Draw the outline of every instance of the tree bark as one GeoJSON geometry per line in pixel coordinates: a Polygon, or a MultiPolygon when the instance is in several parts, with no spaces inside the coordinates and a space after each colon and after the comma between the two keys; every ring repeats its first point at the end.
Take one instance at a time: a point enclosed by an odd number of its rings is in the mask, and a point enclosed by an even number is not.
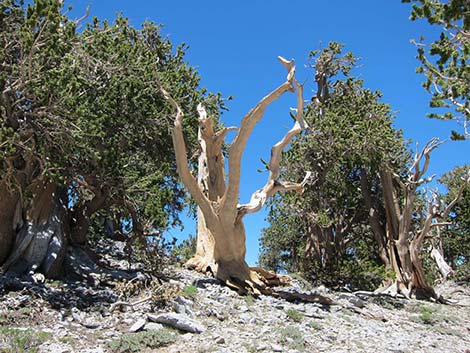
{"type": "Polygon", "coordinates": [[[56,184],[39,181],[32,185],[32,192],[33,196],[31,202],[25,214],[25,218],[22,227],[17,230],[14,243],[8,258],[3,264],[2,271],[8,274],[18,275],[42,271],[47,277],[58,277],[61,273],[61,265],[66,253],[66,246],[67,242],[63,226],[64,221],[65,207],[62,199],[63,194],[56,184]]]}
{"type": "Polygon", "coordinates": [[[16,228],[20,226],[22,222],[21,213],[21,202],[20,195],[16,190],[10,189],[6,181],[0,181],[0,267],[6,261],[11,251],[14,241],[16,228]]]}
{"type": "Polygon", "coordinates": [[[437,249],[433,248],[431,252],[431,256],[435,261],[439,271],[444,279],[447,279],[450,275],[454,273],[454,272],[450,265],[448,265],[444,258],[443,254],[437,249]]]}
{"type": "Polygon", "coordinates": [[[293,190],[301,192],[310,174],[300,183],[279,182],[279,163],[282,151],[290,142],[294,136],[307,126],[303,117],[304,112],[302,86],[295,80],[295,67],[293,62],[280,58],[281,63],[285,66],[288,72],[287,80],[261,100],[242,120],[240,128],[229,149],[228,170],[228,181],[226,185],[224,158],[222,154],[222,142],[226,133],[235,128],[226,128],[214,133],[212,122],[201,105],[198,107],[199,117],[199,142],[201,153],[199,160],[199,175],[197,180],[193,175],[188,164],[182,126],[183,113],[178,104],[165,89],[161,87],[161,92],[176,110],[175,125],[172,133],[179,176],[198,206],[198,234],[196,255],[187,263],[188,267],[203,271],[211,271],[215,277],[223,281],[228,285],[241,291],[258,294],[266,290],[266,286],[275,282],[279,283],[279,278],[260,269],[250,269],[245,260],[246,249],[245,245],[246,237],[243,218],[246,214],[258,211],[265,203],[267,198],[278,192],[293,190]],[[250,203],[238,205],[241,160],[248,138],[257,122],[262,118],[267,107],[286,92],[297,90],[297,112],[294,127],[272,148],[269,166],[270,174],[264,187],[253,193],[250,203]]]}
{"type": "Polygon", "coordinates": [[[365,205],[368,211],[369,223],[377,245],[378,256],[387,269],[391,269],[391,263],[387,249],[387,235],[383,225],[380,220],[380,216],[377,203],[373,201],[373,198],[371,192],[372,188],[369,179],[367,170],[364,168],[362,168],[360,177],[361,185],[361,191],[364,199],[365,205]]]}
{"type": "Polygon", "coordinates": [[[444,223],[437,223],[435,219],[446,218],[461,196],[466,183],[463,184],[454,200],[441,211],[440,204],[430,200],[426,210],[417,210],[415,204],[418,187],[433,178],[423,179],[423,176],[427,171],[429,165],[431,152],[442,143],[437,139],[433,139],[426,144],[421,152],[416,152],[411,170],[407,181],[402,181],[394,177],[389,171],[381,170],[380,176],[384,197],[384,207],[386,212],[388,241],[387,246],[392,268],[396,276],[395,289],[408,297],[426,298],[440,301],[443,299],[438,297],[432,286],[427,283],[420,255],[425,239],[430,236],[432,228],[440,226],[444,223]],[[419,227],[413,223],[413,218],[417,213],[419,217],[419,227]],[[401,188],[403,198],[400,206],[398,188],[401,188]]]}

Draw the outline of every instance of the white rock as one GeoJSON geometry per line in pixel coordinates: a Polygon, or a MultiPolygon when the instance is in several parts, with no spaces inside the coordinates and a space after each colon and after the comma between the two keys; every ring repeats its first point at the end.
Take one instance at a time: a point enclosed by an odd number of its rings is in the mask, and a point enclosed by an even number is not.
{"type": "Polygon", "coordinates": [[[144,319],[140,319],[134,323],[129,329],[128,331],[132,333],[137,332],[144,328],[144,327],[146,324],[146,320],[144,319]]]}
{"type": "Polygon", "coordinates": [[[215,343],[220,344],[224,344],[225,342],[225,338],[221,336],[219,336],[215,338],[215,343]]]}
{"type": "Polygon", "coordinates": [[[205,331],[205,327],[199,322],[181,314],[173,313],[166,313],[157,315],[148,314],[149,320],[171,326],[180,330],[188,332],[196,333],[200,333],[205,331]]]}
{"type": "Polygon", "coordinates": [[[164,328],[162,324],[151,322],[150,323],[146,323],[144,329],[147,330],[162,330],[164,328]]]}

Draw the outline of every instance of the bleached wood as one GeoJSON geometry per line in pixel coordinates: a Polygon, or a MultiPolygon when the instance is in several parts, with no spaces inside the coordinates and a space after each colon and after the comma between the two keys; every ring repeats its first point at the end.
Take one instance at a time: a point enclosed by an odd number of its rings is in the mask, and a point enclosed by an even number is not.
{"type": "Polygon", "coordinates": [[[228,182],[227,189],[222,202],[221,207],[225,214],[234,221],[238,217],[236,212],[239,195],[240,186],[241,160],[247,141],[256,123],[261,120],[267,107],[286,92],[290,91],[294,91],[295,67],[293,60],[289,61],[279,56],[279,61],[285,66],[288,71],[287,80],[280,86],[259,101],[257,105],[248,112],[242,120],[238,133],[234,139],[229,149],[228,174],[228,182]]]}
{"type": "Polygon", "coordinates": [[[175,110],[175,120],[172,132],[172,137],[174,148],[178,173],[182,181],[197,204],[206,217],[214,218],[215,216],[209,201],[202,191],[198,184],[196,179],[189,169],[189,165],[187,157],[186,145],[184,140],[184,136],[182,130],[182,122],[184,115],[183,111],[178,104],[166,90],[162,87],[159,87],[164,97],[168,100],[175,110]]]}

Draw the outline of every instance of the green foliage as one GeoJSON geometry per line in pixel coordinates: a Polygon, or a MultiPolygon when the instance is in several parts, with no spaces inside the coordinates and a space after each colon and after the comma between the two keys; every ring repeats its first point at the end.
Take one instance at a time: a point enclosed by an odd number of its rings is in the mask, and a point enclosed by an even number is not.
{"type": "Polygon", "coordinates": [[[154,349],[166,346],[176,341],[176,335],[173,331],[166,329],[160,330],[153,330],[137,332],[137,333],[124,334],[119,338],[110,342],[109,347],[110,351],[114,353],[123,353],[142,352],[145,348],[154,349]]]}
{"type": "Polygon", "coordinates": [[[2,353],[33,353],[38,352],[39,346],[50,338],[51,338],[52,334],[47,332],[37,331],[30,329],[23,329],[4,327],[0,327],[0,349],[2,353]]]}
{"type": "Polygon", "coordinates": [[[296,310],[292,309],[288,309],[286,312],[287,317],[291,320],[295,322],[299,323],[303,320],[304,316],[304,315],[296,310]]]}
{"type": "MultiPolygon", "coordinates": [[[[186,45],[182,44],[176,47],[161,33],[160,26],[148,21],[136,29],[121,14],[112,23],[94,18],[78,32],[77,23],[66,16],[60,0],[34,0],[25,5],[20,0],[8,0],[0,2],[0,89],[3,93],[0,98],[0,181],[7,181],[11,187],[25,193],[39,180],[56,183],[65,191],[70,223],[68,227],[72,233],[83,224],[89,224],[94,214],[101,211],[103,217],[114,224],[113,231],[129,237],[149,235],[180,223],[178,216],[185,202],[185,193],[178,180],[171,136],[173,111],[158,90],[163,85],[180,104],[185,113],[185,133],[190,147],[196,145],[197,103],[204,102],[211,115],[217,119],[222,103],[221,95],[209,93],[199,85],[200,78],[196,70],[185,62],[186,45]],[[84,223],[78,217],[86,217],[84,223]]],[[[95,227],[95,234],[103,234],[103,228],[95,227]]],[[[145,245],[154,248],[157,242],[151,241],[145,245]]]]}
{"type": "Polygon", "coordinates": [[[247,305],[250,306],[254,305],[256,300],[252,295],[246,295],[245,297],[244,295],[244,300],[247,305]]]}
{"type": "Polygon", "coordinates": [[[187,285],[189,286],[185,286],[182,291],[182,294],[187,297],[192,297],[196,296],[198,292],[197,287],[196,287],[192,285],[187,285]]]}
{"type": "Polygon", "coordinates": [[[315,80],[319,89],[304,113],[312,131],[301,135],[293,141],[283,160],[283,178],[289,180],[301,180],[306,170],[314,172],[314,178],[301,196],[290,193],[278,195],[271,201],[268,219],[270,226],[262,231],[260,264],[275,271],[302,272],[309,280],[334,285],[351,285],[369,288],[379,284],[386,274],[378,259],[377,246],[370,225],[369,210],[365,202],[365,194],[369,195],[372,205],[383,216],[381,187],[378,174],[381,169],[391,169],[400,174],[407,158],[406,150],[400,132],[393,128],[393,115],[388,105],[380,101],[382,93],[364,88],[361,81],[350,75],[356,60],[351,53],[341,54],[342,45],[331,43],[325,50],[312,52],[312,59],[317,59],[312,67],[316,68],[315,80]]]}
{"type": "Polygon", "coordinates": [[[189,235],[189,238],[184,240],[179,244],[173,247],[171,253],[171,257],[175,259],[175,261],[181,264],[185,263],[196,253],[197,239],[194,235],[189,235]]]}
{"type": "MultiPolygon", "coordinates": [[[[437,0],[401,0],[406,3],[413,3],[410,20],[426,19],[430,25],[435,25],[442,28],[440,35],[432,43],[427,45],[421,40],[418,46],[418,57],[422,65],[416,71],[426,76],[426,80],[423,84],[426,90],[432,93],[430,104],[431,108],[447,108],[436,113],[429,114],[430,117],[444,119],[456,119],[463,124],[470,121],[470,3],[466,0],[451,0],[447,1],[437,0]],[[454,111],[448,111],[448,107],[454,107],[454,111]]],[[[451,139],[461,139],[470,136],[465,127],[465,135],[452,130],[451,139]]]]}
{"type": "MultiPolygon", "coordinates": [[[[444,229],[441,235],[441,243],[444,256],[446,260],[457,272],[457,276],[463,279],[468,275],[470,267],[470,186],[467,184],[463,191],[461,199],[456,205],[446,221],[452,224],[444,229]]],[[[470,171],[470,166],[464,165],[455,168],[441,177],[439,181],[446,186],[448,190],[447,194],[443,195],[443,202],[447,204],[453,200],[465,179],[468,178],[470,171]]]]}

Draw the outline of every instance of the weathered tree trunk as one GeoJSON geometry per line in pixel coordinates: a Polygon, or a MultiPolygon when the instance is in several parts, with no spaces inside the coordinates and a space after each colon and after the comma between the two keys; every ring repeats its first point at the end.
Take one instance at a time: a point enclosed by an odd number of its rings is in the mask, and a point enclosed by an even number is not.
{"type": "Polygon", "coordinates": [[[432,248],[431,255],[431,256],[434,260],[435,261],[439,271],[441,274],[444,280],[454,273],[454,271],[450,265],[446,262],[442,253],[436,248],[432,248]]]}
{"type": "MultiPolygon", "coordinates": [[[[309,231],[307,235],[307,242],[305,250],[305,259],[307,262],[316,263],[318,269],[327,272],[332,273],[336,267],[336,263],[340,255],[343,254],[343,235],[340,229],[334,226],[322,227],[318,224],[314,224],[308,227],[309,231]]],[[[307,268],[310,264],[306,264],[307,268]]]]}
{"type": "MultiPolygon", "coordinates": [[[[396,281],[393,285],[394,290],[408,297],[412,297],[440,300],[432,286],[427,283],[420,256],[420,252],[423,246],[426,237],[430,236],[432,228],[442,226],[444,223],[437,223],[435,219],[444,218],[448,215],[460,198],[466,183],[464,183],[455,199],[441,211],[440,204],[430,200],[426,211],[417,212],[415,202],[418,187],[431,179],[424,180],[423,176],[427,171],[430,160],[430,153],[441,144],[438,139],[432,139],[424,148],[422,152],[416,152],[409,179],[405,182],[393,177],[389,171],[381,170],[380,175],[383,190],[387,224],[387,246],[389,259],[396,276],[396,281]],[[420,214],[420,226],[413,224],[413,218],[416,213],[420,214]],[[401,188],[403,194],[401,206],[397,189],[401,188]],[[424,165],[420,165],[424,158],[424,165]]],[[[390,288],[384,290],[389,292],[390,288]]]]}
{"type": "Polygon", "coordinates": [[[96,256],[88,247],[87,239],[90,215],[104,204],[101,195],[91,200],[72,215],[67,207],[67,199],[66,189],[54,183],[41,180],[37,180],[27,187],[33,197],[28,201],[21,200],[19,193],[9,190],[5,187],[0,189],[0,238],[1,244],[0,252],[3,258],[0,269],[0,273],[17,277],[23,275],[31,275],[39,272],[50,278],[57,278],[66,275],[70,275],[89,280],[95,283],[102,280],[132,278],[127,272],[104,268],[97,260],[96,256]]]}
{"type": "Polygon", "coordinates": [[[264,204],[267,198],[278,192],[293,190],[302,191],[309,175],[300,183],[279,182],[279,164],[282,150],[290,143],[291,139],[305,127],[302,88],[295,79],[295,67],[293,62],[279,58],[288,71],[288,77],[284,83],[261,100],[243,119],[238,132],[229,149],[228,168],[228,180],[227,185],[224,170],[225,166],[222,151],[222,145],[225,134],[236,128],[225,128],[215,133],[211,119],[207,117],[203,107],[199,105],[199,141],[201,152],[199,163],[199,176],[197,180],[190,171],[188,164],[182,126],[183,112],[168,92],[161,88],[162,92],[176,110],[176,117],[173,132],[173,140],[178,170],[181,179],[199,207],[197,250],[196,255],[188,262],[187,266],[202,271],[210,271],[218,278],[234,288],[258,294],[265,289],[267,284],[280,281],[278,277],[261,269],[250,269],[245,260],[245,244],[246,236],[242,218],[247,214],[258,211],[264,204]],[[265,186],[253,194],[249,204],[238,205],[241,159],[245,146],[254,126],[262,117],[268,105],[286,92],[297,90],[298,102],[295,126],[272,149],[269,167],[270,175],[265,186]]]}
{"type": "Polygon", "coordinates": [[[15,233],[15,240],[8,257],[2,266],[2,270],[8,274],[20,275],[26,273],[33,273],[39,271],[43,272],[47,277],[56,277],[60,275],[62,262],[66,253],[66,246],[67,242],[63,227],[65,210],[63,202],[63,192],[58,188],[56,184],[39,181],[32,185],[32,199],[24,215],[24,220],[22,226],[15,233]]]}
{"type": "Polygon", "coordinates": [[[384,226],[381,222],[380,215],[378,208],[377,200],[373,199],[372,193],[371,192],[372,188],[369,176],[366,168],[362,168],[360,177],[361,185],[361,190],[368,213],[369,223],[377,245],[377,249],[378,255],[384,265],[387,269],[391,269],[391,262],[387,248],[387,236],[386,231],[384,226]]]}
{"type": "Polygon", "coordinates": [[[3,181],[0,181],[0,266],[6,261],[11,251],[14,241],[16,228],[21,225],[22,220],[21,217],[21,205],[20,196],[18,192],[9,188],[7,182],[3,181]]]}

